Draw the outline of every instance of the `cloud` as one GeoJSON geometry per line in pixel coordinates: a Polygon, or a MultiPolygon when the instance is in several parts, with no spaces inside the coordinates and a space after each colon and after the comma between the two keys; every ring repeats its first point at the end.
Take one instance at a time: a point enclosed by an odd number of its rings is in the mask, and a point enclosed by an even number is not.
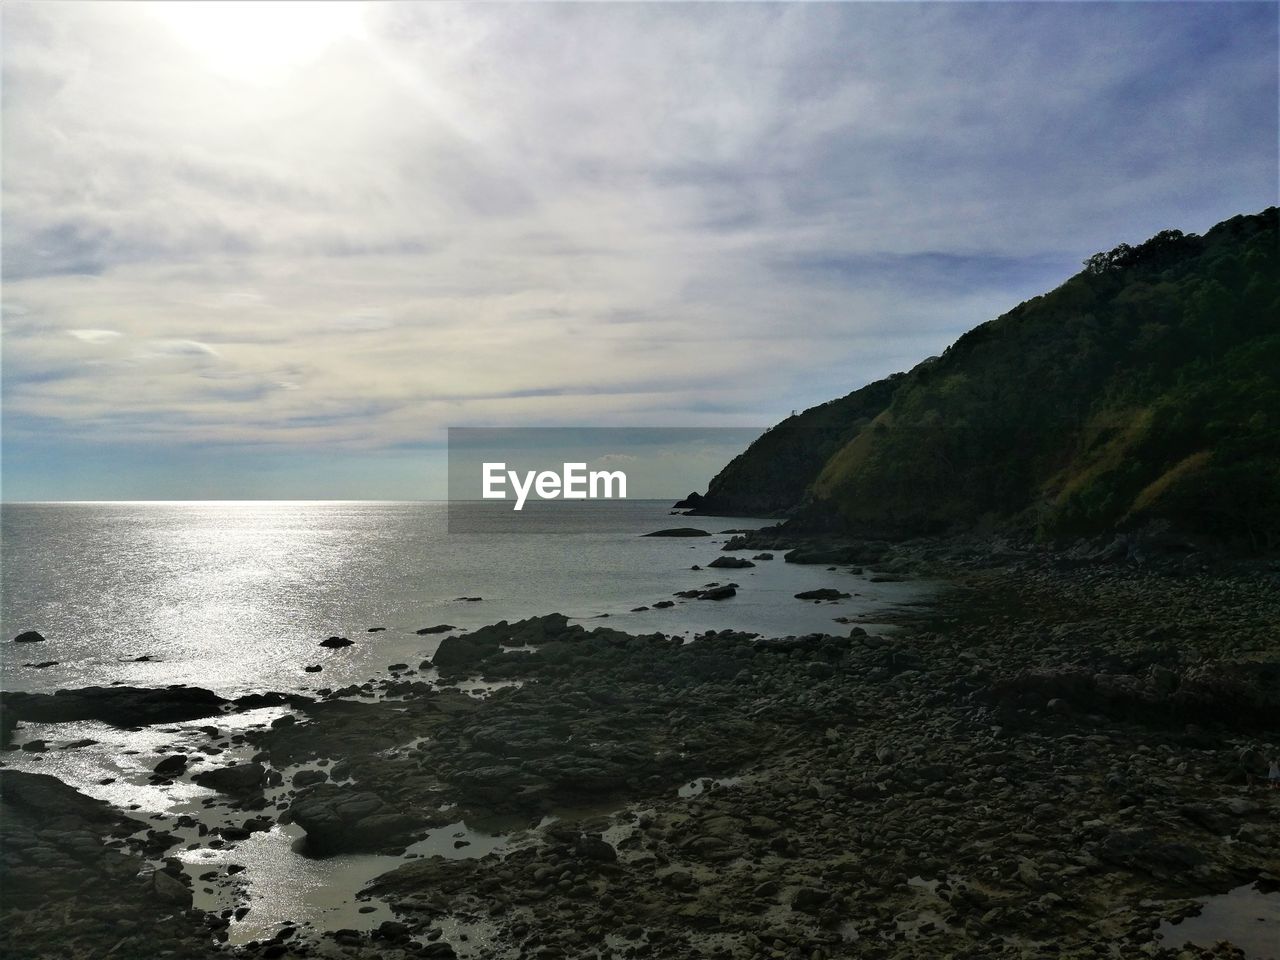
{"type": "Polygon", "coordinates": [[[119,331],[102,329],[73,329],[66,332],[71,336],[88,343],[108,343],[123,336],[119,331]]]}
{"type": "MultiPolygon", "coordinates": [[[[185,26],[182,9],[129,3],[7,4],[4,39],[4,408],[8,435],[76,440],[371,449],[423,442],[451,423],[764,423],[936,353],[964,330],[1063,280],[1087,254],[1173,226],[1192,230],[1275,201],[1277,59],[1274,8],[1264,4],[1184,4],[1175,18],[1157,4],[507,5],[367,4],[346,11],[340,32],[315,33],[278,63],[261,43],[252,60],[185,26]]],[[[291,6],[272,7],[287,36],[291,6]]]]}

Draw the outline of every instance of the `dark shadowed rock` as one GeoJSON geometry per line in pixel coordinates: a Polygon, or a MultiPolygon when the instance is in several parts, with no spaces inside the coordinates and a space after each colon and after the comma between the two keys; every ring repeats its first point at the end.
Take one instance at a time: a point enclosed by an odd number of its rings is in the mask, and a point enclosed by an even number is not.
{"type": "Polygon", "coordinates": [[[794,595],[796,599],[809,600],[836,600],[850,597],[849,593],[840,591],[832,588],[821,588],[801,592],[794,595]]]}
{"type": "Polygon", "coordinates": [[[435,626],[425,627],[417,630],[415,634],[422,635],[427,635],[450,632],[457,629],[454,625],[440,624],[435,626]]]}
{"type": "Polygon", "coordinates": [[[752,561],[742,558],[727,556],[720,556],[711,561],[708,566],[714,568],[725,568],[734,569],[754,567],[755,565],[752,561]]]}
{"type": "Polygon", "coordinates": [[[192,779],[198,784],[225,794],[236,795],[255,793],[261,789],[266,778],[266,770],[262,763],[251,762],[204,771],[195,775],[192,779]]]}
{"type": "Polygon", "coordinates": [[[40,642],[45,642],[46,638],[37,631],[31,630],[20,633],[13,638],[13,642],[21,643],[40,642]]]}
{"type": "Polygon", "coordinates": [[[478,637],[468,636],[447,637],[442,641],[432,658],[432,663],[440,670],[456,670],[469,668],[500,651],[500,643],[495,637],[478,637]]]}
{"type": "Polygon", "coordinates": [[[707,537],[711,535],[708,531],[695,528],[685,527],[662,529],[661,530],[642,535],[645,537],[707,537]]]}
{"type": "Polygon", "coordinates": [[[304,790],[295,798],[289,810],[289,817],[306,831],[308,847],[312,852],[322,855],[344,852],[372,852],[404,846],[419,823],[409,816],[399,813],[390,807],[376,794],[331,784],[320,784],[304,790]]]}
{"type": "Polygon", "coordinates": [[[39,722],[63,722],[83,720],[99,720],[117,726],[129,726],[176,722],[210,716],[220,712],[228,701],[207,689],[179,685],[165,688],[142,688],[125,686],[89,687],[58,691],[54,694],[8,693],[3,694],[4,712],[15,719],[39,722]]]}
{"type": "Polygon", "coordinates": [[[714,587],[701,591],[698,595],[698,599],[709,600],[722,600],[730,598],[736,595],[736,589],[734,585],[727,585],[714,587]]]}
{"type": "Polygon", "coordinates": [[[331,636],[325,640],[321,641],[319,646],[332,649],[338,649],[353,645],[354,642],[345,637],[331,636]]]}
{"type": "Polygon", "coordinates": [[[189,759],[183,754],[176,754],[162,760],[153,768],[155,775],[165,778],[171,778],[179,776],[185,772],[189,759]]]}

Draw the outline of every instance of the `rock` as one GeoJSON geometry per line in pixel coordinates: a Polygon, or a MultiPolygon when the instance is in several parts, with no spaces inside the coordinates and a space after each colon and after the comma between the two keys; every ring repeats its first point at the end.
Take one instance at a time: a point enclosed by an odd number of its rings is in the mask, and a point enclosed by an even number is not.
{"type": "Polygon", "coordinates": [[[821,588],[801,592],[794,595],[796,599],[809,600],[835,600],[851,597],[849,593],[839,591],[832,588],[821,588]]]}
{"type": "Polygon", "coordinates": [[[674,509],[696,509],[702,505],[704,501],[703,496],[696,492],[691,492],[688,496],[672,505],[674,509]]]}
{"type": "Polygon", "coordinates": [[[193,899],[191,889],[175,876],[164,870],[155,870],[151,876],[151,886],[153,894],[163,902],[187,909],[191,907],[193,899]]]}
{"type": "Polygon", "coordinates": [[[578,858],[604,863],[612,863],[617,861],[616,849],[600,836],[583,835],[574,842],[574,853],[578,858]]]}
{"type": "Polygon", "coordinates": [[[501,648],[500,641],[495,637],[473,635],[452,636],[444,638],[431,658],[433,664],[442,671],[455,671],[468,669],[489,657],[499,653],[501,648]]]}
{"type": "Polygon", "coordinates": [[[13,642],[22,643],[41,642],[45,642],[46,638],[38,632],[33,630],[29,630],[20,633],[13,637],[13,642]]]}
{"type": "Polygon", "coordinates": [[[319,783],[323,783],[329,779],[329,775],[323,770],[314,769],[299,771],[292,776],[291,784],[296,788],[302,788],[319,783]]]}
{"type": "Polygon", "coordinates": [[[389,941],[396,942],[409,939],[410,933],[410,929],[406,924],[391,920],[386,920],[381,923],[377,929],[377,935],[381,938],[389,941]]]}
{"type": "Polygon", "coordinates": [[[760,561],[766,561],[774,559],[774,553],[765,552],[754,555],[752,559],[760,561]]]}
{"type": "Polygon", "coordinates": [[[802,886],[792,895],[791,904],[793,910],[811,913],[815,912],[830,900],[830,892],[824,889],[810,886],[802,886]]]}
{"type": "Polygon", "coordinates": [[[156,775],[165,778],[172,778],[182,775],[187,768],[188,760],[187,755],[176,754],[162,760],[152,769],[156,775]]]}
{"type": "Polygon", "coordinates": [[[353,645],[354,641],[349,640],[348,638],[336,636],[332,636],[318,643],[320,647],[334,649],[344,648],[353,645]]]}
{"type": "Polygon", "coordinates": [[[438,624],[438,625],[422,628],[415,631],[417,635],[427,635],[450,632],[457,629],[455,626],[446,624],[438,624]]]}
{"type": "Polygon", "coordinates": [[[53,694],[7,692],[3,694],[3,712],[14,719],[38,722],[64,722],[84,720],[99,720],[115,726],[125,727],[192,720],[217,714],[228,701],[207,689],[179,685],[163,688],[140,688],[121,685],[60,690],[53,694]]]}
{"type": "Polygon", "coordinates": [[[728,568],[733,569],[754,567],[756,565],[752,561],[741,558],[728,556],[720,556],[711,561],[708,566],[714,568],[728,568]]]}
{"type": "Polygon", "coordinates": [[[266,770],[263,764],[258,762],[249,762],[226,767],[216,768],[198,773],[192,778],[195,783],[228,795],[239,795],[253,793],[260,791],[266,779],[266,770]]]}
{"type": "Polygon", "coordinates": [[[714,587],[699,592],[696,598],[706,600],[722,600],[730,598],[736,595],[736,588],[732,585],[714,587]]]}
{"type": "Polygon", "coordinates": [[[393,810],[375,793],[327,783],[308,788],[296,796],[288,810],[290,818],[306,831],[308,849],[321,856],[342,852],[376,852],[389,849],[401,849],[419,824],[415,819],[393,810]]]}
{"type": "Polygon", "coordinates": [[[322,671],[323,667],[319,664],[315,664],[313,665],[308,665],[304,667],[304,671],[308,673],[317,673],[322,671]]]}
{"type": "Polygon", "coordinates": [[[689,527],[681,527],[677,528],[669,528],[642,535],[645,537],[707,537],[711,535],[708,531],[689,527]]]}
{"type": "Polygon", "coordinates": [[[653,606],[656,609],[667,609],[675,606],[674,601],[667,600],[663,600],[654,603],[653,606]]]}

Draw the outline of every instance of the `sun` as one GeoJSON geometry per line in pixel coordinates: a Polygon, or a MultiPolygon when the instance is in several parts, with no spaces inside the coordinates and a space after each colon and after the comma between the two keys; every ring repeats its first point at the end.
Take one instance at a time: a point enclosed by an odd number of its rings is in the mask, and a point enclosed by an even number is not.
{"type": "Polygon", "coordinates": [[[303,0],[188,0],[153,4],[150,9],[170,27],[181,42],[192,49],[211,70],[242,79],[267,79],[316,59],[337,40],[359,34],[363,23],[360,2],[307,2],[303,0]]]}

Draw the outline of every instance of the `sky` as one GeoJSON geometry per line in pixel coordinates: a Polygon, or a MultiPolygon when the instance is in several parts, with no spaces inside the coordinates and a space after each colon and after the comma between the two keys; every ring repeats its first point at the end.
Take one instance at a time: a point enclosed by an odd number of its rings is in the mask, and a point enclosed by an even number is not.
{"type": "MultiPolygon", "coordinates": [[[[42,3],[7,0],[3,7],[3,488],[4,500],[269,498],[412,499],[444,496],[446,427],[679,426],[760,428],[940,352],[966,330],[1063,281],[1092,253],[1172,227],[1194,232],[1277,203],[1277,3],[586,4],[42,3]]],[[[671,470],[673,493],[706,486],[705,463],[671,470]]]]}

